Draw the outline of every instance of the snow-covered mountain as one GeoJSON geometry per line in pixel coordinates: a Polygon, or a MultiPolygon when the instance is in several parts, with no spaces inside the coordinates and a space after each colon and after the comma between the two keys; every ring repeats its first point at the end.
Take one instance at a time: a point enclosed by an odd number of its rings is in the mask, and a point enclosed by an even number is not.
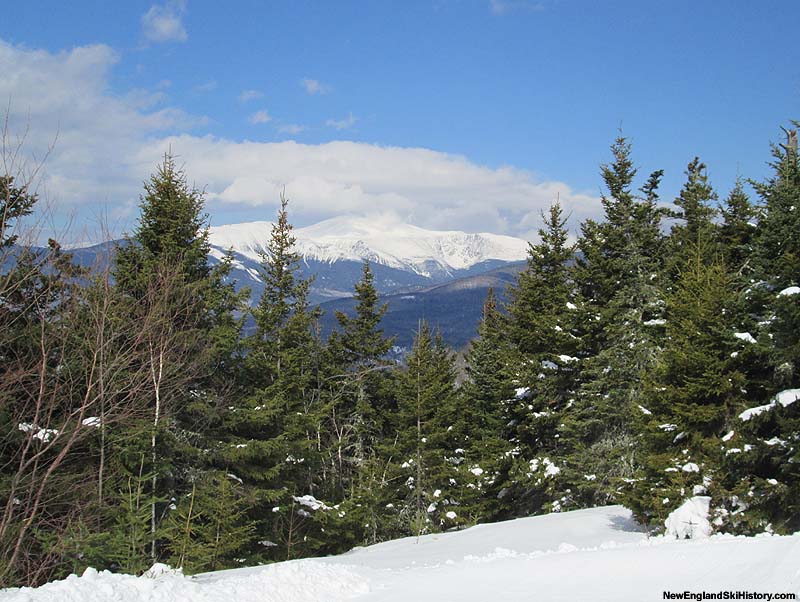
{"type": "MultiPolygon", "coordinates": [[[[366,259],[372,263],[439,280],[483,263],[512,262],[524,260],[528,246],[526,241],[513,237],[484,233],[473,234],[457,231],[432,231],[383,217],[358,217],[344,216],[329,219],[311,226],[295,230],[296,247],[305,260],[333,263],[344,261],[361,262],[366,259]]],[[[211,227],[210,232],[210,243],[220,251],[231,249],[239,255],[258,261],[260,252],[264,250],[270,238],[271,222],[252,222],[211,227]]]]}
{"type": "MultiPolygon", "coordinates": [[[[399,345],[409,344],[420,319],[425,318],[433,328],[440,328],[447,343],[459,348],[474,336],[488,288],[492,287],[501,298],[508,285],[513,282],[527,255],[528,242],[517,238],[485,233],[473,234],[456,231],[432,231],[385,218],[339,217],[294,230],[297,250],[304,256],[297,276],[313,279],[308,299],[311,304],[324,304],[323,329],[326,334],[336,327],[335,311],[352,312],[354,285],[361,279],[363,260],[370,260],[376,290],[391,305],[383,324],[387,335],[396,336],[399,345]]],[[[269,221],[210,227],[211,263],[219,262],[228,250],[234,251],[230,279],[238,289],[249,288],[251,303],[257,302],[264,290],[260,267],[261,253],[269,243],[272,225],[269,221]]],[[[75,262],[90,269],[106,264],[113,255],[114,241],[88,247],[71,249],[75,262]]]]}

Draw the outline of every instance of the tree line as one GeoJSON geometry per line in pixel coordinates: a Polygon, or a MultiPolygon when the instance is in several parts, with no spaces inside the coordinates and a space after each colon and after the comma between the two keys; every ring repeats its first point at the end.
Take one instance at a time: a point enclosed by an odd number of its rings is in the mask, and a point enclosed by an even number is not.
{"type": "Polygon", "coordinates": [[[212,267],[203,198],[168,154],[144,187],[137,227],[115,247],[112,261],[91,271],[77,266],[54,240],[44,250],[18,241],[19,227],[33,211],[38,198],[18,172],[0,176],[0,508],[0,586],[34,585],[91,567],[137,573],[160,561],[193,573],[331,553],[396,537],[460,528],[476,523],[616,503],[627,505],[644,527],[658,533],[668,514],[693,495],[710,496],[712,525],[725,533],[792,532],[800,528],[800,417],[798,361],[800,352],[800,166],[794,129],[785,144],[773,146],[772,174],[765,182],[751,182],[758,198],[751,201],[741,180],[721,202],[700,159],[690,161],[680,194],[670,205],[659,198],[660,170],[639,181],[629,141],[620,136],[611,147],[612,161],[601,167],[603,220],[586,220],[573,243],[557,201],[544,215],[538,242],[529,246],[527,264],[503,301],[490,290],[476,337],[466,351],[466,380],[458,387],[455,355],[429,325],[420,320],[413,347],[401,362],[388,359],[393,340],[380,329],[383,312],[368,262],[355,289],[355,313],[337,315],[338,329],[324,341],[319,330],[320,311],[308,302],[310,281],[300,277],[286,198],[282,202],[260,265],[265,292],[253,307],[231,281],[232,255],[212,267]]]}

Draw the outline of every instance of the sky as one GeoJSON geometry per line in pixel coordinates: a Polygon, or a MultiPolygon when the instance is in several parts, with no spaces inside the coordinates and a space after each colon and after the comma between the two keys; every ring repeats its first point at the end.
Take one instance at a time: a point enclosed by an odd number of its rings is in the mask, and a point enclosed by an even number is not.
{"type": "Polygon", "coordinates": [[[639,186],[652,170],[665,169],[661,200],[671,202],[682,184],[687,163],[697,154],[707,165],[711,183],[724,199],[738,176],[760,180],[769,176],[770,144],[781,141],[781,127],[800,117],[800,53],[797,39],[800,5],[796,0],[753,2],[749,0],[593,1],[566,0],[232,1],[169,0],[164,2],[72,0],[5,2],[0,21],[0,108],[5,114],[5,169],[34,180],[42,200],[38,217],[44,236],[54,234],[78,244],[135,228],[142,186],[167,151],[175,155],[191,183],[204,192],[211,225],[273,219],[282,189],[290,200],[290,218],[298,227],[343,214],[383,216],[429,228],[489,232],[534,238],[541,212],[558,198],[569,214],[573,234],[582,219],[602,217],[600,164],[610,160],[609,146],[620,132],[632,142],[639,186]]]}

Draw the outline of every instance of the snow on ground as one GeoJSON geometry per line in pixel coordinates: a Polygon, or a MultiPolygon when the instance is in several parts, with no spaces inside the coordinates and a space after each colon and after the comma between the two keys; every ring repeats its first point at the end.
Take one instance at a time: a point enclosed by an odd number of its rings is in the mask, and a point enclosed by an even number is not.
{"type": "Polygon", "coordinates": [[[800,593],[800,533],[790,537],[766,536],[751,538],[719,536],[697,540],[680,540],[670,537],[647,537],[632,520],[629,512],[619,505],[477,526],[463,531],[397,540],[359,549],[337,557],[302,560],[186,577],[174,572],[163,572],[154,579],[92,572],[34,589],[7,590],[0,594],[1,602],[89,602],[114,600],[120,602],[234,602],[332,602],[350,600],[368,602],[433,601],[437,602],[603,600],[625,601],[662,600],[664,591],[687,592],[749,591],[759,593],[800,593]]]}
{"type": "Polygon", "coordinates": [[[697,539],[709,537],[712,531],[711,525],[708,519],[711,498],[707,496],[696,496],[687,500],[667,517],[665,524],[667,534],[678,539],[697,539]]]}

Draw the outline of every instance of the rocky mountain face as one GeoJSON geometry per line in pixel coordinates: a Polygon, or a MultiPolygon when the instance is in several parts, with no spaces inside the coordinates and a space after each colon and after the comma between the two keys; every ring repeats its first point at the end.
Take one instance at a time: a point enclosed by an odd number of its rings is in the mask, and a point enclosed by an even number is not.
{"type": "MultiPolygon", "coordinates": [[[[295,230],[296,247],[302,258],[301,274],[306,277],[313,276],[312,302],[318,303],[350,296],[360,276],[362,261],[368,260],[375,275],[376,287],[381,294],[412,292],[447,282],[485,273],[508,264],[524,260],[528,245],[526,241],[517,238],[486,233],[467,233],[456,231],[433,231],[383,218],[339,217],[295,230]]],[[[210,233],[213,257],[219,260],[228,249],[234,254],[234,276],[241,285],[250,287],[256,299],[261,289],[257,265],[268,244],[271,228],[271,222],[252,222],[212,227],[210,233]]]]}

